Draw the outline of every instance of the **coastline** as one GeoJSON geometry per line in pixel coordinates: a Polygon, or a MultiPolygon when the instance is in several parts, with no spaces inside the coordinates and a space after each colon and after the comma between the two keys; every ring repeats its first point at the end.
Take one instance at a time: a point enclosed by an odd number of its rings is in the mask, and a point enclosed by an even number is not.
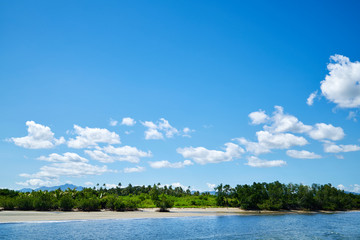
{"type": "Polygon", "coordinates": [[[0,223],[8,223],[54,221],[88,220],[111,219],[125,219],[148,218],[162,218],[185,217],[208,216],[246,215],[262,215],[301,214],[330,213],[337,213],[339,212],[323,211],[316,212],[312,211],[289,210],[283,211],[267,211],[245,210],[237,208],[171,208],[169,212],[158,212],[156,208],[147,208],[136,211],[118,212],[105,210],[92,212],[73,211],[69,212],[55,211],[0,211],[0,223]]]}

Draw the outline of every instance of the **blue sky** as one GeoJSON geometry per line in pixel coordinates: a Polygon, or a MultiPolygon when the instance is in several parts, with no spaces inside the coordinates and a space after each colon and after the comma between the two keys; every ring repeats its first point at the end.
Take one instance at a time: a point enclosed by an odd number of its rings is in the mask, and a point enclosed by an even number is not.
{"type": "Polygon", "coordinates": [[[287,2],[253,1],[249,2],[229,1],[107,1],[2,1],[0,5],[0,109],[1,113],[0,124],[0,187],[16,189],[46,185],[57,185],[69,182],[77,185],[92,186],[96,183],[146,185],[156,183],[180,185],[206,191],[218,183],[240,184],[278,180],[285,183],[330,183],[343,189],[359,192],[360,146],[359,110],[360,104],[360,63],[358,2],[317,1],[287,2]]]}

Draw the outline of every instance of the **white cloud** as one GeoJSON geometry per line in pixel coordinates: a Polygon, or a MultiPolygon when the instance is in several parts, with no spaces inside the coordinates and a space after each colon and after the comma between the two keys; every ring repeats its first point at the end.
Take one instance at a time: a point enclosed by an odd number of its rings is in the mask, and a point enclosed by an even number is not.
{"type": "Polygon", "coordinates": [[[312,152],[307,151],[303,150],[299,151],[295,150],[289,150],[285,153],[289,156],[293,158],[306,159],[316,159],[321,158],[321,156],[312,152]]]}
{"type": "Polygon", "coordinates": [[[151,157],[152,155],[152,153],[150,151],[146,152],[139,150],[135,147],[128,146],[116,147],[118,148],[111,146],[106,146],[108,147],[104,147],[103,149],[106,153],[114,155],[117,159],[119,161],[127,161],[135,163],[138,163],[140,160],[140,158],[147,157],[151,157]]]}
{"type": "Polygon", "coordinates": [[[171,138],[174,136],[179,134],[179,130],[171,126],[167,120],[163,118],[159,118],[161,119],[156,123],[149,121],[142,122],[142,125],[148,128],[145,132],[145,139],[149,140],[150,139],[163,139],[165,134],[166,139],[167,138],[171,138]]]}
{"type": "Polygon", "coordinates": [[[91,159],[96,160],[100,162],[107,163],[111,163],[115,161],[114,157],[111,156],[105,153],[101,150],[97,150],[99,149],[95,150],[86,150],[84,151],[91,159]]]}
{"type": "Polygon", "coordinates": [[[216,184],[208,183],[206,183],[206,184],[210,191],[213,191],[216,186],[216,184]]]}
{"type": "Polygon", "coordinates": [[[118,185],[115,184],[105,183],[105,188],[109,189],[116,188],[118,185]]]}
{"type": "Polygon", "coordinates": [[[240,144],[244,145],[247,151],[253,153],[257,155],[271,152],[271,149],[287,149],[294,146],[303,146],[309,143],[305,138],[288,133],[282,133],[274,134],[267,131],[259,131],[255,134],[257,135],[258,142],[253,142],[249,141],[244,138],[240,138],[236,139],[240,144]]]}
{"type": "Polygon", "coordinates": [[[272,125],[268,126],[264,126],[264,129],[271,132],[279,133],[283,132],[304,133],[309,131],[313,128],[309,125],[305,125],[294,116],[288,114],[284,114],[284,112],[283,107],[279,106],[275,106],[275,113],[274,111],[272,118],[271,116],[272,125]]]}
{"type": "Polygon", "coordinates": [[[173,188],[180,187],[184,190],[187,190],[189,188],[187,186],[183,185],[179,182],[174,182],[176,183],[168,184],[166,184],[166,186],[170,186],[171,185],[173,188]]]}
{"type": "Polygon", "coordinates": [[[227,143],[225,144],[226,148],[225,151],[211,150],[209,150],[203,147],[199,147],[193,148],[195,147],[178,148],[177,151],[180,154],[185,158],[189,158],[196,162],[197,163],[202,164],[213,163],[217,163],[229,161],[232,161],[233,159],[240,158],[241,154],[245,152],[244,151],[243,149],[237,145],[233,143],[227,143]]]}
{"type": "Polygon", "coordinates": [[[342,184],[339,184],[337,187],[338,189],[350,192],[356,193],[360,193],[360,186],[359,184],[355,184],[348,186],[350,187],[346,187],[342,184]]]}
{"type": "Polygon", "coordinates": [[[134,126],[136,123],[137,122],[133,119],[129,117],[125,117],[124,119],[123,117],[121,124],[123,125],[130,126],[134,126]]]}
{"type": "Polygon", "coordinates": [[[82,157],[75,153],[67,152],[62,155],[55,153],[50,154],[48,157],[44,156],[41,156],[37,159],[40,160],[51,162],[88,162],[88,160],[82,157]]]}
{"type": "Polygon", "coordinates": [[[125,131],[125,134],[128,135],[129,135],[135,131],[130,130],[132,131],[125,131]]]}
{"type": "Polygon", "coordinates": [[[153,140],[163,139],[164,138],[162,133],[160,133],[157,129],[151,128],[149,128],[149,129],[145,131],[145,139],[148,140],[152,139],[153,140]]]}
{"type": "Polygon", "coordinates": [[[85,186],[94,186],[94,183],[92,182],[85,182],[85,184],[84,182],[85,186]]]}
{"type": "Polygon", "coordinates": [[[345,135],[343,129],[340,127],[335,127],[331,124],[319,123],[317,123],[313,129],[309,132],[309,136],[315,140],[328,139],[334,140],[334,141],[342,139],[345,135]]]}
{"type": "Polygon", "coordinates": [[[271,152],[271,151],[268,147],[263,145],[258,142],[253,142],[249,141],[244,138],[238,138],[234,140],[237,140],[240,144],[245,146],[247,152],[250,152],[257,155],[271,152]]]}
{"type": "Polygon", "coordinates": [[[308,144],[307,140],[304,138],[300,136],[296,136],[292,134],[288,133],[285,133],[273,134],[269,132],[265,131],[259,131],[256,133],[258,140],[258,142],[262,145],[270,149],[285,149],[289,148],[293,146],[303,146],[307,144],[308,144]]]}
{"type": "Polygon", "coordinates": [[[109,124],[111,126],[116,126],[118,123],[118,121],[113,119],[110,119],[109,124]]]}
{"type": "Polygon", "coordinates": [[[357,111],[350,111],[347,117],[348,120],[354,120],[352,121],[357,122],[357,111]]]}
{"type": "Polygon", "coordinates": [[[329,141],[325,141],[324,144],[324,152],[330,153],[334,153],[347,152],[360,151],[360,146],[356,145],[337,145],[329,141]]]}
{"type": "Polygon", "coordinates": [[[128,173],[141,172],[145,171],[145,168],[140,166],[135,166],[137,167],[127,168],[124,169],[124,173],[128,173]]]}
{"type": "Polygon", "coordinates": [[[327,66],[329,73],[321,83],[321,90],[323,95],[330,101],[336,104],[341,108],[356,108],[360,107],[360,62],[351,62],[348,57],[336,54],[330,57],[331,62],[327,66]]]}
{"type": "Polygon", "coordinates": [[[164,160],[162,161],[149,162],[150,166],[153,168],[184,168],[182,167],[193,165],[193,164],[190,160],[186,160],[182,162],[169,163],[171,162],[164,160]]]}
{"type": "Polygon", "coordinates": [[[12,142],[17,145],[21,147],[33,149],[36,149],[51,148],[57,145],[61,144],[65,142],[65,139],[62,137],[58,139],[54,138],[54,134],[48,126],[43,126],[45,125],[38,124],[33,121],[27,121],[25,126],[28,126],[27,132],[28,130],[28,136],[16,138],[14,137],[8,140],[12,142]]]}
{"type": "Polygon", "coordinates": [[[265,111],[261,110],[258,111],[254,112],[253,112],[248,115],[248,117],[251,119],[251,123],[255,125],[264,123],[269,119],[268,115],[265,114],[265,111]]]}
{"type": "Polygon", "coordinates": [[[248,165],[252,167],[266,168],[271,167],[281,167],[286,165],[286,162],[282,160],[271,160],[271,161],[259,159],[259,158],[254,156],[250,156],[249,158],[248,156],[248,162],[244,165],[248,165]]]}
{"type": "Polygon", "coordinates": [[[193,132],[194,132],[196,131],[187,127],[186,126],[183,130],[183,135],[181,136],[187,137],[191,137],[191,135],[189,135],[193,132]]]}
{"type": "Polygon", "coordinates": [[[110,163],[116,161],[126,161],[134,163],[138,163],[140,160],[140,158],[147,157],[151,157],[152,155],[151,151],[146,152],[139,150],[135,147],[127,146],[118,147],[110,146],[106,146],[106,147],[95,149],[97,150],[85,150],[85,153],[95,160],[106,163],[110,163]]]}
{"type": "Polygon", "coordinates": [[[356,193],[360,193],[360,185],[358,184],[353,184],[355,185],[350,185],[350,191],[356,193]]]}
{"type": "Polygon", "coordinates": [[[78,135],[75,139],[73,138],[69,139],[68,143],[68,147],[73,148],[83,148],[94,147],[98,145],[98,143],[117,144],[121,143],[119,135],[106,129],[94,128],[88,128],[90,127],[83,128],[77,125],[74,125],[74,129],[76,134],[78,135]]]}
{"type": "Polygon", "coordinates": [[[318,91],[314,91],[316,92],[311,93],[307,99],[307,105],[312,106],[314,102],[314,100],[317,96],[318,91]]]}
{"type": "Polygon", "coordinates": [[[61,183],[57,180],[59,179],[49,179],[45,180],[37,178],[33,178],[35,179],[30,179],[23,182],[17,182],[15,183],[24,187],[36,188],[44,186],[47,187],[57,185],[58,185],[61,183]]]}
{"type": "Polygon", "coordinates": [[[107,166],[102,166],[102,167],[89,164],[87,159],[81,157],[75,153],[65,153],[64,155],[60,155],[55,153],[50,155],[47,157],[43,156],[39,157],[39,160],[47,161],[52,163],[50,165],[46,165],[41,167],[39,172],[32,174],[28,174],[24,173],[19,175],[22,177],[31,178],[31,179],[19,184],[22,185],[31,184],[35,186],[37,184],[39,185],[44,184],[53,185],[54,182],[58,182],[58,180],[61,176],[74,177],[81,177],[89,175],[100,175],[106,172],[111,172],[107,168],[107,166]]]}

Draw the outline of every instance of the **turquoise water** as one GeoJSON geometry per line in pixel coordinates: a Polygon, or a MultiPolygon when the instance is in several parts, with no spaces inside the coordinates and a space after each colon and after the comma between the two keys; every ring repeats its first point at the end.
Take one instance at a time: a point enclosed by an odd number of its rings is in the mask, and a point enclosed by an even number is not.
{"type": "Polygon", "coordinates": [[[231,216],[184,217],[176,218],[146,219],[93,220],[83,221],[47,222],[23,223],[14,223],[0,224],[0,239],[360,239],[360,212],[344,212],[346,213],[328,214],[305,214],[271,215],[231,216]]]}

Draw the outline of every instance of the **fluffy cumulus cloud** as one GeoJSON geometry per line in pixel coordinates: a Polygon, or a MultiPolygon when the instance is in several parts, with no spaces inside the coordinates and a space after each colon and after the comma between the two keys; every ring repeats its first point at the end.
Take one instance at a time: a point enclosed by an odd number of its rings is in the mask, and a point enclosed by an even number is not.
{"type": "Polygon", "coordinates": [[[140,166],[136,166],[136,167],[125,168],[124,171],[124,173],[128,173],[141,172],[145,171],[145,168],[140,166]]]}
{"type": "Polygon", "coordinates": [[[256,111],[249,114],[248,116],[251,120],[251,123],[255,125],[265,123],[268,119],[269,118],[267,114],[262,110],[258,110],[260,111],[256,111]]]}
{"type": "Polygon", "coordinates": [[[356,145],[337,145],[329,141],[325,141],[324,144],[324,152],[330,153],[334,153],[349,152],[360,151],[360,146],[356,145]]]}
{"type": "Polygon", "coordinates": [[[258,159],[260,158],[253,156],[251,156],[247,158],[248,162],[245,164],[252,167],[264,168],[273,167],[281,167],[286,165],[286,162],[282,160],[266,160],[258,159]]]}
{"type": "Polygon", "coordinates": [[[182,167],[193,165],[193,164],[190,160],[186,160],[182,162],[178,162],[172,163],[168,161],[164,160],[163,161],[159,161],[149,162],[149,165],[153,168],[184,168],[182,167]]]}
{"type": "Polygon", "coordinates": [[[316,92],[311,93],[307,99],[307,105],[312,106],[314,102],[314,100],[317,96],[317,92],[319,91],[314,91],[316,92]]]}
{"type": "Polygon", "coordinates": [[[63,176],[70,177],[81,177],[91,175],[100,175],[104,173],[109,171],[106,166],[98,166],[89,164],[87,159],[84,158],[75,153],[68,153],[61,155],[54,153],[47,156],[43,156],[39,157],[39,160],[50,162],[50,164],[41,167],[39,172],[32,174],[25,174],[27,173],[20,174],[21,177],[30,178],[30,179],[24,182],[18,184],[26,186],[30,186],[32,183],[32,186],[42,185],[44,183],[48,184],[43,186],[51,185],[55,182],[59,182],[59,178],[63,176]]]}
{"type": "Polygon", "coordinates": [[[345,135],[343,129],[340,127],[335,127],[331,124],[319,123],[317,123],[313,129],[309,132],[309,136],[314,139],[318,140],[327,139],[334,140],[334,141],[342,139],[345,135]]]}
{"type": "Polygon", "coordinates": [[[62,137],[58,139],[54,138],[54,134],[48,126],[43,126],[45,125],[38,124],[33,121],[27,121],[26,123],[28,134],[27,136],[16,138],[14,137],[8,140],[10,141],[17,145],[21,147],[32,149],[42,149],[51,148],[57,145],[61,144],[65,142],[65,139],[62,137]]]}
{"type": "Polygon", "coordinates": [[[210,150],[203,147],[192,147],[178,148],[177,151],[180,154],[185,158],[189,158],[196,162],[197,163],[202,164],[213,163],[217,163],[229,161],[232,161],[233,159],[240,158],[242,153],[244,153],[244,149],[237,145],[238,144],[230,143],[226,143],[225,146],[226,146],[225,151],[214,150],[210,150]]]}
{"type": "Polygon", "coordinates": [[[151,157],[152,155],[151,151],[145,152],[140,150],[135,147],[127,146],[115,147],[110,145],[102,148],[98,148],[94,150],[85,150],[85,153],[91,157],[92,159],[105,163],[109,163],[117,161],[126,161],[134,163],[139,163],[141,157],[142,158],[147,157],[151,157]]]}
{"type": "MultiPolygon", "coordinates": [[[[156,140],[157,139],[164,139],[164,137],[169,138],[171,138],[177,135],[181,132],[172,126],[170,124],[166,119],[162,118],[157,122],[155,123],[151,121],[148,121],[142,122],[142,125],[148,128],[145,132],[145,139],[149,140],[150,139],[156,140]]],[[[190,129],[186,129],[186,133],[184,130],[184,134],[188,136],[191,131],[190,129]]]]}
{"type": "MultiPolygon", "coordinates": [[[[340,127],[336,127],[331,124],[317,123],[313,126],[305,124],[298,120],[295,116],[288,114],[284,113],[283,107],[279,106],[275,106],[275,110],[270,118],[267,115],[267,119],[268,124],[263,126],[265,131],[260,132],[256,133],[265,136],[268,132],[269,134],[286,133],[299,133],[308,134],[312,138],[316,140],[330,139],[331,140],[338,140],[342,139],[345,135],[343,129],[340,127]]],[[[264,112],[259,111],[258,112],[254,112],[249,115],[252,121],[258,119],[253,116],[251,117],[252,114],[260,114],[264,112]]],[[[266,149],[262,152],[268,152],[266,149]]]]}
{"type": "Polygon", "coordinates": [[[341,108],[356,108],[360,107],[360,62],[351,62],[349,58],[345,56],[339,55],[335,55],[330,57],[330,62],[327,66],[329,73],[321,83],[321,87],[322,95],[330,101],[336,104],[341,108]]]}
{"type": "Polygon", "coordinates": [[[94,147],[98,145],[98,143],[117,144],[121,143],[119,135],[114,132],[111,132],[107,129],[95,128],[91,128],[87,127],[83,128],[77,125],[74,125],[74,131],[78,136],[74,138],[69,139],[67,143],[68,147],[73,148],[83,148],[94,147]]]}
{"type": "Polygon", "coordinates": [[[133,119],[129,117],[125,117],[124,119],[123,117],[121,124],[123,125],[130,126],[134,126],[136,123],[137,122],[133,119]]]}
{"type": "Polygon", "coordinates": [[[304,150],[299,151],[295,150],[289,150],[285,153],[289,156],[293,158],[304,159],[316,159],[321,158],[321,155],[315,154],[315,153],[304,150]]]}
{"type": "Polygon", "coordinates": [[[257,155],[271,152],[271,149],[287,149],[294,146],[303,146],[309,143],[304,137],[298,136],[288,133],[276,133],[276,134],[266,131],[259,131],[256,133],[258,141],[254,142],[249,141],[244,138],[239,138],[237,139],[240,144],[244,145],[247,151],[257,155]]]}
{"type": "Polygon", "coordinates": [[[279,106],[275,106],[275,110],[271,119],[272,124],[268,126],[264,126],[264,129],[271,132],[279,133],[283,132],[304,133],[309,131],[313,128],[312,127],[304,124],[300,121],[294,116],[287,114],[284,113],[284,111],[283,107],[279,106]]]}

